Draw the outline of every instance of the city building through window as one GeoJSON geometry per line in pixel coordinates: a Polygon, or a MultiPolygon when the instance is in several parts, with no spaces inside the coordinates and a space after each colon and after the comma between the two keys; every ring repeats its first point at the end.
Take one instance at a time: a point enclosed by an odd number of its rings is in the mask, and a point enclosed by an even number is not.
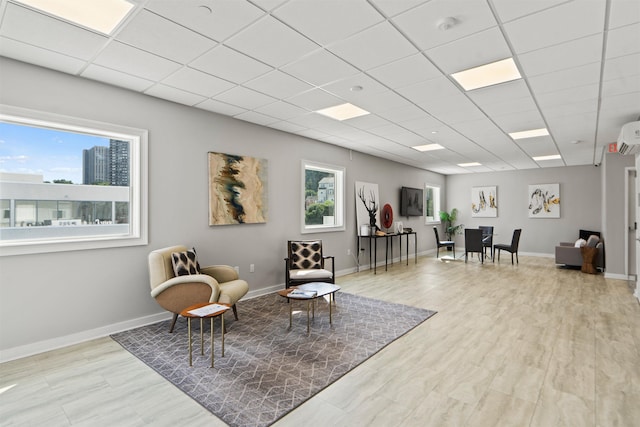
{"type": "Polygon", "coordinates": [[[147,244],[146,210],[146,174],[147,132],[142,130],[2,106],[0,110],[0,158],[2,162],[0,170],[0,254],[5,255],[147,244]]]}

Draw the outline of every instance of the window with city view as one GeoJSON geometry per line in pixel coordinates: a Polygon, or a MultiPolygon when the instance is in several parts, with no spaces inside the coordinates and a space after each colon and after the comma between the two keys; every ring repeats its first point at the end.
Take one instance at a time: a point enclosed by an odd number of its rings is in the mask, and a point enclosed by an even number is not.
{"type": "Polygon", "coordinates": [[[344,230],[344,169],[336,166],[325,165],[307,161],[302,161],[303,186],[303,212],[302,233],[344,230]]]}
{"type": "Polygon", "coordinates": [[[142,221],[146,207],[141,202],[147,198],[142,171],[146,169],[146,131],[22,110],[2,106],[0,113],[0,208],[3,213],[0,219],[0,245],[2,255],[146,244],[146,227],[142,221]]]}

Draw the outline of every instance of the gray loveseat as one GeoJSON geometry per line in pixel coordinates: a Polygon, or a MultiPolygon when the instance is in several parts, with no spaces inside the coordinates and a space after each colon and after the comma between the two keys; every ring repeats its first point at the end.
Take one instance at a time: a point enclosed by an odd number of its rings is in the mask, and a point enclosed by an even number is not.
{"type": "MultiPolygon", "coordinates": [[[[562,242],[557,246],[555,248],[555,263],[570,266],[581,267],[583,264],[583,257],[581,248],[576,246],[576,242],[562,242]]],[[[605,257],[604,240],[598,234],[590,234],[586,240],[585,247],[594,247],[598,249],[597,255],[595,256],[593,264],[599,270],[604,271],[605,267],[605,257]]],[[[581,238],[585,237],[581,230],[581,238]]]]}

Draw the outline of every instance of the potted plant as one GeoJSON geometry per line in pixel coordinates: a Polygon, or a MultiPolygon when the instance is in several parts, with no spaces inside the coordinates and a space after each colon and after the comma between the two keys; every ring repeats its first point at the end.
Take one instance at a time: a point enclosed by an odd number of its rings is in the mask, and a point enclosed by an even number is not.
{"type": "Polygon", "coordinates": [[[452,208],[451,212],[441,211],[439,213],[440,218],[444,226],[445,233],[448,240],[453,240],[453,236],[456,234],[461,234],[464,227],[463,224],[454,225],[457,218],[457,214],[458,212],[456,208],[452,208]]]}

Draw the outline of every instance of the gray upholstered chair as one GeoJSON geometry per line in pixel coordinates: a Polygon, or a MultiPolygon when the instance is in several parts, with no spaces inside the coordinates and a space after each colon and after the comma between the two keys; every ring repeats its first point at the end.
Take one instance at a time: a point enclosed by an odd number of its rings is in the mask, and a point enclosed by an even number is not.
{"type": "Polygon", "coordinates": [[[334,256],[324,256],[323,251],[322,240],[290,241],[287,244],[288,257],[284,259],[285,263],[285,284],[286,288],[297,285],[314,282],[320,282],[335,283],[335,261],[334,256]],[[325,268],[325,260],[331,260],[331,270],[325,268]]]}
{"type": "Polygon", "coordinates": [[[200,268],[193,252],[193,264],[198,265],[199,273],[193,269],[183,275],[175,275],[172,254],[183,254],[189,251],[186,246],[172,246],[152,251],[149,255],[148,260],[151,291],[151,295],[161,307],[173,313],[173,319],[168,332],[172,332],[180,312],[193,304],[205,302],[218,302],[231,304],[235,320],[239,320],[235,304],[247,293],[249,288],[247,282],[239,279],[238,274],[233,267],[224,265],[217,265],[200,268]]]}

